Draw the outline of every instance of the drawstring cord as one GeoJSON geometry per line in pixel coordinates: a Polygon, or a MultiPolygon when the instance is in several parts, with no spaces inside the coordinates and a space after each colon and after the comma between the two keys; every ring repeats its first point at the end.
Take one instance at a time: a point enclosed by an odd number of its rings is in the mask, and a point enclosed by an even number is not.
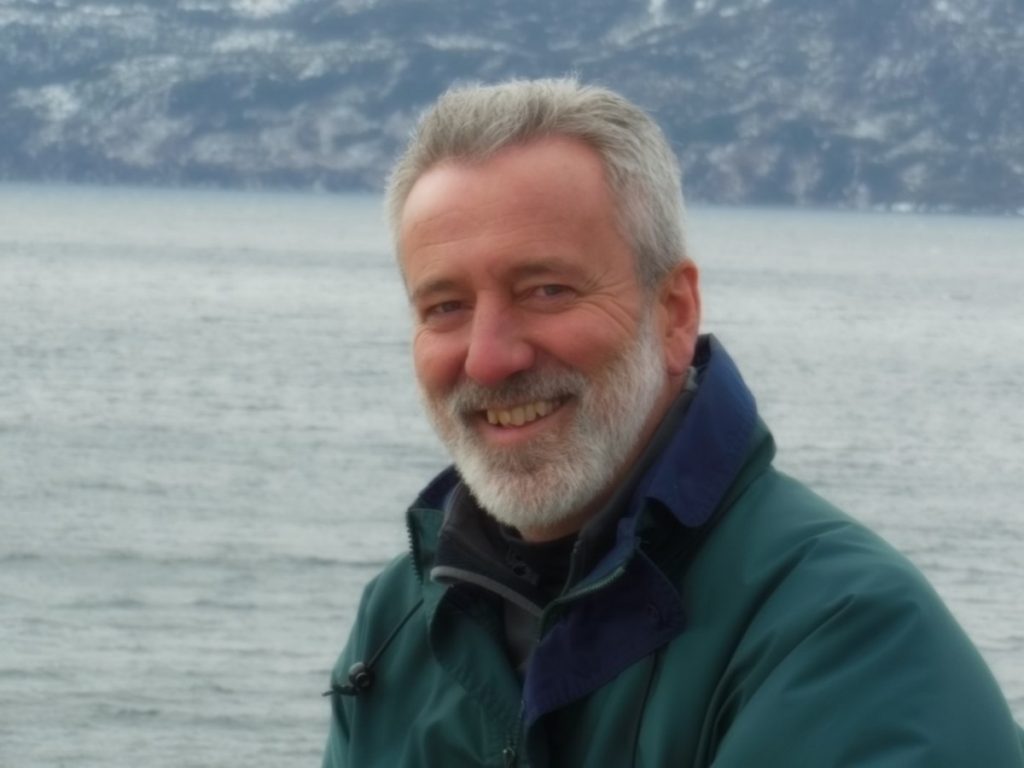
{"type": "Polygon", "coordinates": [[[375,679],[373,670],[381,656],[409,620],[422,606],[423,601],[421,597],[399,622],[373,655],[368,662],[358,661],[351,666],[348,672],[348,684],[340,686],[332,682],[331,688],[323,693],[324,697],[336,694],[350,696],[356,696],[368,690],[373,684],[375,679]]]}

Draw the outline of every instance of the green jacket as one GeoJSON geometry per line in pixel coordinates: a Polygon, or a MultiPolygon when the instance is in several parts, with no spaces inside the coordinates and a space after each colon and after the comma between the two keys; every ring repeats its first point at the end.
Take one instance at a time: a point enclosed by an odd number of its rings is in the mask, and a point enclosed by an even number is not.
{"type": "Polygon", "coordinates": [[[544,610],[540,640],[521,685],[504,653],[501,600],[473,586],[445,586],[430,579],[444,517],[442,503],[459,479],[450,469],[433,482],[408,513],[412,552],[394,562],[365,589],[351,637],[332,675],[332,724],[323,766],[443,766],[609,766],[821,767],[836,766],[983,766],[995,768],[1024,766],[1024,739],[985,663],[917,569],[877,537],[772,466],[773,442],[728,356],[713,340],[702,343],[702,384],[681,429],[638,491],[610,552],[579,582],[544,610]],[[357,693],[350,683],[350,667],[360,660],[370,667],[373,682],[357,693]]]}

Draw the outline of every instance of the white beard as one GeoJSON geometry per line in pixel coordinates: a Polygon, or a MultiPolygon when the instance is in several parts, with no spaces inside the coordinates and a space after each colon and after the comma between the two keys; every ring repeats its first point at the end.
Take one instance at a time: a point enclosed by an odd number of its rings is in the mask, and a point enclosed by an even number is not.
{"type": "Polygon", "coordinates": [[[652,312],[639,326],[637,337],[623,355],[592,381],[573,369],[526,371],[491,389],[471,382],[462,383],[447,395],[433,400],[422,393],[428,415],[478,504],[498,521],[520,530],[549,528],[573,517],[605,491],[633,452],[667,379],[652,312]],[[567,429],[542,433],[527,444],[513,448],[487,445],[473,425],[483,408],[543,400],[557,400],[568,396],[574,398],[575,413],[567,429]]]}

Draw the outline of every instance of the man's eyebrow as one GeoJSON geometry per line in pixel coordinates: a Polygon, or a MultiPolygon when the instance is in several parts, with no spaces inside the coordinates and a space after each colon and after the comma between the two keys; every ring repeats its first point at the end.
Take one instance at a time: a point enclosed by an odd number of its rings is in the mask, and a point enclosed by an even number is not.
{"type": "Polygon", "coordinates": [[[434,295],[454,290],[457,286],[456,281],[450,278],[444,277],[429,280],[417,286],[410,293],[409,297],[411,302],[416,303],[434,295]]]}
{"type": "Polygon", "coordinates": [[[550,257],[516,265],[508,269],[508,276],[512,279],[518,279],[556,275],[580,276],[583,271],[580,265],[565,259],[557,257],[550,257]]]}
{"type": "MultiPolygon", "coordinates": [[[[516,264],[503,271],[504,279],[513,281],[537,277],[558,276],[581,277],[584,272],[580,264],[558,257],[547,257],[527,262],[516,264]]],[[[409,298],[412,303],[419,303],[435,295],[458,290],[460,283],[451,277],[437,277],[423,282],[410,291],[409,298]]]]}

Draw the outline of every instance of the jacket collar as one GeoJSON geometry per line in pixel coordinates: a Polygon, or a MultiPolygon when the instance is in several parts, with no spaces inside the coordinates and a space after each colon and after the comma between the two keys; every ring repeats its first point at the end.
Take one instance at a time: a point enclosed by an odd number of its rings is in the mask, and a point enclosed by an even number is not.
{"type": "MultiPolygon", "coordinates": [[[[616,527],[612,545],[571,591],[545,612],[550,628],[536,648],[524,682],[523,699],[527,724],[593,691],[682,632],[685,621],[682,603],[675,585],[640,548],[641,537],[653,518],[674,520],[696,540],[713,524],[716,512],[740,474],[757,438],[767,433],[759,424],[755,402],[729,355],[713,335],[700,338],[694,361],[698,374],[699,386],[680,423],[674,424],[661,452],[639,479],[616,527]]],[[[425,489],[408,515],[415,562],[421,576],[433,563],[444,504],[461,479],[450,466],[425,489]]],[[[423,586],[430,615],[446,589],[428,581],[423,586]]]]}
{"type": "Polygon", "coordinates": [[[646,494],[647,498],[664,504],[679,522],[690,528],[702,526],[709,520],[743,465],[757,421],[757,410],[754,398],[742,379],[732,359],[714,336],[702,337],[695,362],[701,374],[701,385],[687,417],[667,448],[662,461],[654,468],[646,494]]]}
{"type": "MultiPolygon", "coordinates": [[[[648,450],[640,460],[641,465],[649,465],[630,485],[630,498],[614,497],[611,504],[620,517],[610,549],[592,566],[584,569],[583,584],[600,581],[631,556],[636,546],[642,510],[654,503],[667,510],[673,518],[687,528],[699,528],[708,522],[742,467],[758,422],[756,403],[733,361],[715,336],[700,336],[693,363],[699,385],[692,398],[683,396],[686,402],[676,404],[652,440],[655,456],[648,450]]],[[[418,573],[424,574],[432,565],[436,541],[429,544],[429,558],[418,540],[417,529],[422,527],[411,518],[428,510],[445,511],[459,498],[461,479],[454,466],[449,466],[431,481],[409,510],[409,526],[418,573]]]]}
{"type": "Polygon", "coordinates": [[[691,404],[658,458],[639,483],[628,510],[619,521],[615,544],[568,597],[556,602],[557,617],[536,648],[524,683],[524,704],[527,724],[593,691],[668,642],[685,628],[683,603],[672,579],[639,547],[643,529],[668,516],[689,533],[673,536],[659,527],[658,538],[678,541],[692,551],[711,527],[731,487],[735,485],[756,442],[767,433],[759,425],[754,399],[729,356],[714,337],[701,337],[695,360],[700,383],[691,404]]]}
{"type": "Polygon", "coordinates": [[[638,543],[638,527],[643,520],[641,512],[654,502],[667,510],[673,518],[687,528],[700,528],[708,522],[743,465],[757,421],[756,404],[729,355],[714,336],[708,335],[699,339],[694,361],[697,374],[698,387],[691,402],[682,403],[686,416],[672,413],[681,408],[677,404],[658,433],[667,427],[670,434],[660,439],[657,434],[654,441],[659,454],[637,483],[619,522],[614,544],[585,577],[583,585],[600,582],[631,556],[638,543]]]}

